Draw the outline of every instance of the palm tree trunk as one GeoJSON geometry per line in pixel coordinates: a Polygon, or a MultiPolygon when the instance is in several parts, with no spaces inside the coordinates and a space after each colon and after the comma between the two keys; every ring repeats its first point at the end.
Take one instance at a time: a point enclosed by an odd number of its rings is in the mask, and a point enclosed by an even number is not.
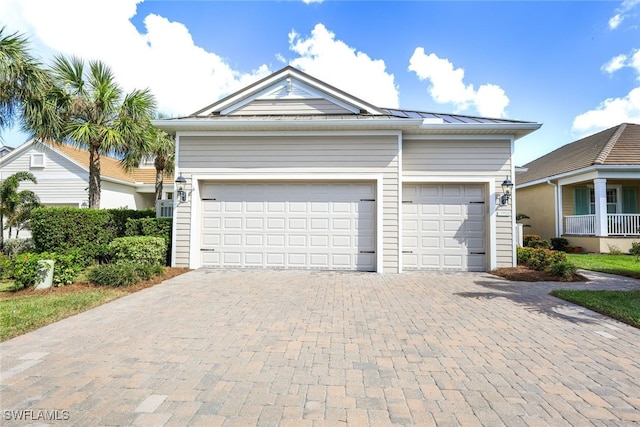
{"type": "Polygon", "coordinates": [[[94,209],[99,209],[100,207],[101,186],[100,175],[101,172],[100,167],[100,154],[97,147],[90,145],[89,175],[89,208],[94,209]]]}
{"type": "Polygon", "coordinates": [[[156,171],[155,188],[155,201],[161,200],[162,198],[163,182],[164,171],[161,169],[157,169],[156,171]]]}

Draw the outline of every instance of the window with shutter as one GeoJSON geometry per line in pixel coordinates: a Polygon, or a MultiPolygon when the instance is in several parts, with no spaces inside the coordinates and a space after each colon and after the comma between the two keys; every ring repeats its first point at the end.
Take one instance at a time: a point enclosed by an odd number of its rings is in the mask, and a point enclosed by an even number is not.
{"type": "Polygon", "coordinates": [[[588,215],[590,212],[590,193],[588,188],[584,187],[585,188],[574,188],[574,215],[588,215]]]}
{"type": "Polygon", "coordinates": [[[634,213],[638,213],[637,190],[636,188],[622,188],[622,213],[628,213],[632,214],[634,213]]]}

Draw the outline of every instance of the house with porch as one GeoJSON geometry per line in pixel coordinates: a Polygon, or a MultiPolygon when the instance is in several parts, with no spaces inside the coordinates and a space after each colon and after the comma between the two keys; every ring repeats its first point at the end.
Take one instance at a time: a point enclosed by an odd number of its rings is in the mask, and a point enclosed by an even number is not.
{"type": "Polygon", "coordinates": [[[586,252],[607,253],[614,249],[629,251],[632,241],[640,241],[640,213],[637,196],[640,191],[640,124],[623,123],[566,145],[523,166],[522,171],[516,174],[516,194],[517,212],[531,217],[526,222],[532,227],[525,230],[529,234],[537,234],[546,239],[554,237],[565,237],[572,246],[579,246],[586,252]]]}

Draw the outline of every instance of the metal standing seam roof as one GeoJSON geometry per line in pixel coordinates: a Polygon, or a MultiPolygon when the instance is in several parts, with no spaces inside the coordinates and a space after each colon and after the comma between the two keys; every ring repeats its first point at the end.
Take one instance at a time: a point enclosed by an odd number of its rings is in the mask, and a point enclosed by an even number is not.
{"type": "Polygon", "coordinates": [[[523,166],[528,171],[518,173],[516,182],[520,185],[569,172],[596,165],[640,165],[640,124],[623,123],[617,126],[599,132],[563,146],[523,166]]]}

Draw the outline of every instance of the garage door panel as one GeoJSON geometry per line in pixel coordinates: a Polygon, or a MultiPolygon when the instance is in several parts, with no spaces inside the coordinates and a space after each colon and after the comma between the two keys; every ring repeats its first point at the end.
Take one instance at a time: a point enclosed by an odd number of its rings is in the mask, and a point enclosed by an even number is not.
{"type": "Polygon", "coordinates": [[[205,184],[201,192],[207,198],[216,198],[215,204],[203,199],[202,239],[201,243],[203,266],[300,268],[345,269],[371,271],[375,270],[375,254],[360,255],[360,251],[373,251],[375,247],[375,217],[374,184],[332,183],[287,184],[283,183],[247,184],[220,183],[216,184],[205,184]]]}
{"type": "Polygon", "coordinates": [[[403,263],[404,269],[447,269],[481,271],[486,268],[486,228],[484,194],[484,186],[475,184],[406,184],[403,188],[403,263]]]}

